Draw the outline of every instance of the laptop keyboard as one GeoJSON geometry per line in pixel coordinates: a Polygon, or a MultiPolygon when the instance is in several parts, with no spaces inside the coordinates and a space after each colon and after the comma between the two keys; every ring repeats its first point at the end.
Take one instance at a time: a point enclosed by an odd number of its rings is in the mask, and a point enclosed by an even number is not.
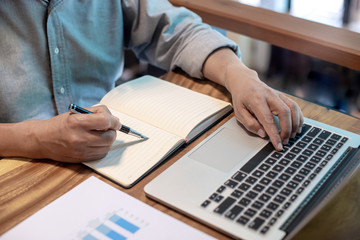
{"type": "Polygon", "coordinates": [[[304,124],[301,135],[299,134],[287,144],[282,152],[275,151],[271,144],[268,144],[251,159],[238,171],[201,204],[203,208],[210,209],[217,214],[221,215],[237,224],[242,225],[259,232],[265,235],[275,223],[298,197],[302,194],[304,190],[340,149],[348,139],[347,138],[320,128],[304,124]]]}

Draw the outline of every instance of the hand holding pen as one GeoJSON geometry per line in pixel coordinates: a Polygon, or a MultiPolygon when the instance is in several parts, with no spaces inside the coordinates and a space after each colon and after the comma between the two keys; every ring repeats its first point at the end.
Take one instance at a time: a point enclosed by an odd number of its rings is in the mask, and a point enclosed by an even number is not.
{"type": "MultiPolygon", "coordinates": [[[[139,133],[127,126],[123,125],[122,125],[120,129],[118,130],[126,134],[128,134],[134,136],[138,138],[144,139],[148,139],[148,138],[139,133]]],[[[69,111],[74,113],[85,114],[91,114],[94,113],[90,111],[78,106],[74,104],[70,104],[69,107],[69,111]]]]}

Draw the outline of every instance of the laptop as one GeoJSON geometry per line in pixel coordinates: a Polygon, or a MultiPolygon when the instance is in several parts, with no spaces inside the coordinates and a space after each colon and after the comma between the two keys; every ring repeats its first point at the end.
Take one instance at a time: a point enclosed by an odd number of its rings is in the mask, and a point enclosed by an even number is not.
{"type": "Polygon", "coordinates": [[[284,151],[280,152],[275,151],[270,142],[260,138],[246,131],[233,117],[185,155],[145,186],[145,192],[147,196],[164,204],[234,238],[247,239],[289,239],[304,226],[311,218],[336,192],[340,185],[344,184],[358,168],[360,160],[360,135],[337,128],[306,118],[302,131],[284,147],[284,151]]]}

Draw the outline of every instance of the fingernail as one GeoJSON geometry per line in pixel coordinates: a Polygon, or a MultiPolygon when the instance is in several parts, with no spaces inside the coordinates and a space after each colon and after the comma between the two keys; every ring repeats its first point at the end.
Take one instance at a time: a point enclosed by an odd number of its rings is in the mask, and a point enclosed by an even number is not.
{"type": "Polygon", "coordinates": [[[302,131],[302,127],[300,127],[298,131],[298,133],[299,135],[302,131]]]}
{"type": "Polygon", "coordinates": [[[296,134],[295,132],[291,134],[291,138],[295,138],[296,134]]]}
{"type": "Polygon", "coordinates": [[[280,142],[277,146],[278,150],[281,151],[283,150],[283,146],[280,142]]]}
{"type": "Polygon", "coordinates": [[[266,134],[264,130],[263,129],[259,129],[257,133],[260,137],[265,138],[266,136],[266,134]]]}
{"type": "Polygon", "coordinates": [[[283,141],[283,145],[287,145],[289,141],[289,139],[284,139],[283,141]]]}

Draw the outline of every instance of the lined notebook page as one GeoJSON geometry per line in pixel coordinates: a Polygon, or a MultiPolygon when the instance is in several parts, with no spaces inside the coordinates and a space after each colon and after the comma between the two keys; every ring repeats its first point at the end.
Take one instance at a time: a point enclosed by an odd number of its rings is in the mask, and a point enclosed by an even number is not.
{"type": "Polygon", "coordinates": [[[145,76],[138,79],[123,84],[109,92],[102,100],[101,103],[120,112],[122,112],[128,115],[177,135],[184,139],[191,130],[210,115],[228,105],[229,103],[187,89],[151,76],[145,76]]]}
{"type": "Polygon", "coordinates": [[[124,186],[129,186],[166,156],[169,151],[176,145],[181,143],[182,139],[177,136],[137,120],[118,112],[112,111],[112,114],[116,116],[120,119],[122,124],[129,126],[135,130],[150,138],[145,141],[130,135],[128,135],[117,131],[117,137],[112,147],[108,154],[105,158],[96,161],[84,162],[84,164],[94,169],[100,173],[116,181],[124,186]]]}

